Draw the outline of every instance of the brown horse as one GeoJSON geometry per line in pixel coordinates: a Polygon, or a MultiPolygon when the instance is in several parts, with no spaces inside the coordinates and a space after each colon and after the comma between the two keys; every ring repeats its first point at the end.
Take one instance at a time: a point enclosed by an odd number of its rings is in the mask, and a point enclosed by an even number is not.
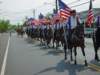
{"type": "Polygon", "coordinates": [[[48,47],[53,37],[53,31],[51,27],[50,26],[47,30],[45,38],[46,40],[47,45],[48,47]]]}
{"type": "Polygon", "coordinates": [[[24,33],[23,29],[21,28],[17,28],[16,31],[18,36],[21,35],[19,36],[23,37],[24,33]]]}
{"type": "Polygon", "coordinates": [[[77,51],[77,47],[80,47],[83,55],[85,59],[84,62],[85,60],[85,64],[87,67],[87,62],[84,49],[85,47],[84,43],[85,45],[84,40],[84,27],[82,26],[77,26],[77,27],[72,30],[71,30],[69,35],[67,35],[67,43],[65,42],[64,46],[65,58],[66,61],[67,57],[67,53],[66,49],[69,49],[71,52],[71,60],[73,60],[72,55],[72,49],[74,49],[74,51],[75,59],[74,64],[78,64],[77,63],[76,59],[77,53],[76,49],[77,51]]]}
{"type": "Polygon", "coordinates": [[[95,32],[94,31],[93,40],[94,47],[95,51],[94,49],[95,53],[95,60],[100,61],[99,59],[98,52],[100,45],[100,28],[99,26],[95,32]]]}

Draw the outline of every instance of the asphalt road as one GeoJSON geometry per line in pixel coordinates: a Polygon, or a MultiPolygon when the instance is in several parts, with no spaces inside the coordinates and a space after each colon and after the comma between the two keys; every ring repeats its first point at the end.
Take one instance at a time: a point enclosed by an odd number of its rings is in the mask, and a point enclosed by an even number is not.
{"type": "Polygon", "coordinates": [[[0,32],[0,72],[1,70],[1,69],[3,61],[6,48],[9,35],[7,34],[9,33],[3,33],[1,34],[0,32]]]}
{"type": "MultiPolygon", "coordinates": [[[[18,37],[15,35],[13,35],[10,39],[10,44],[8,52],[7,64],[6,66],[5,75],[100,75],[100,71],[99,73],[98,71],[93,69],[93,67],[85,67],[83,64],[83,60],[82,62],[83,57],[82,56],[81,51],[78,47],[79,50],[78,51],[77,61],[78,59],[78,65],[75,65],[71,63],[72,64],[68,63],[66,65],[63,59],[63,54],[62,50],[60,50],[50,49],[39,46],[39,42],[35,41],[31,42],[25,37],[24,38],[18,37]]],[[[91,63],[93,61],[94,53],[92,44],[89,44],[87,40],[86,42],[86,46],[87,46],[85,50],[87,56],[86,56],[89,63],[91,63]]]]}

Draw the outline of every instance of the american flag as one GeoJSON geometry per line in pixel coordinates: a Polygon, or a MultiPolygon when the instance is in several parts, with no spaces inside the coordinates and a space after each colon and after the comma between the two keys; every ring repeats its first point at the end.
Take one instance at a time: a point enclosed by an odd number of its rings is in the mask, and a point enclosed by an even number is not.
{"type": "Polygon", "coordinates": [[[90,0],[90,4],[88,12],[87,18],[86,22],[88,26],[91,26],[94,20],[94,14],[92,8],[92,0],[90,0]]]}
{"type": "Polygon", "coordinates": [[[60,16],[59,13],[56,12],[56,10],[53,10],[52,21],[52,23],[54,23],[58,20],[60,20],[60,16]]]}
{"type": "Polygon", "coordinates": [[[60,17],[64,19],[68,19],[70,17],[70,13],[71,9],[63,2],[64,1],[58,0],[59,4],[60,17]]]}

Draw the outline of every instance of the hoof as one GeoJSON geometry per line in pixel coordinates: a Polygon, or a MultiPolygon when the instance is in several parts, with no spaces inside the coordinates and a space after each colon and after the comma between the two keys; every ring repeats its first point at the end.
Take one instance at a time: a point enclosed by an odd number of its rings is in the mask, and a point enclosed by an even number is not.
{"type": "Polygon", "coordinates": [[[54,47],[55,46],[51,47],[54,48],[54,47]]]}
{"type": "Polygon", "coordinates": [[[100,60],[98,59],[95,59],[98,63],[100,60]]]}
{"type": "Polygon", "coordinates": [[[66,56],[64,60],[67,60],[67,58],[66,56]]]}
{"type": "Polygon", "coordinates": [[[86,60],[85,62],[85,66],[88,66],[88,64],[86,60]]]}
{"type": "Polygon", "coordinates": [[[96,62],[97,61],[100,61],[100,59],[97,57],[95,57],[96,62]]]}
{"type": "Polygon", "coordinates": [[[71,61],[73,61],[73,58],[71,58],[71,61]]]}
{"type": "Polygon", "coordinates": [[[66,63],[70,61],[66,60],[64,62],[66,63]]]}
{"type": "Polygon", "coordinates": [[[75,60],[74,64],[77,65],[77,62],[75,60]]]}

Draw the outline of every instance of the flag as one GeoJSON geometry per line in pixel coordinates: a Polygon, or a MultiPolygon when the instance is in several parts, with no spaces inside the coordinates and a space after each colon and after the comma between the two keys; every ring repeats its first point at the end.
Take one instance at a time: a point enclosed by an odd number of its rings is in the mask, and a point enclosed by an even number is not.
{"type": "Polygon", "coordinates": [[[35,26],[39,25],[39,21],[35,19],[33,20],[32,21],[32,25],[35,26]]]}
{"type": "Polygon", "coordinates": [[[63,2],[64,1],[58,0],[59,4],[60,17],[64,19],[68,19],[69,16],[70,18],[70,13],[71,9],[63,2]]]}
{"type": "Polygon", "coordinates": [[[60,20],[60,15],[56,12],[54,10],[52,20],[53,23],[57,23],[55,22],[60,20]]]}
{"type": "Polygon", "coordinates": [[[59,13],[55,12],[57,11],[55,9],[53,12],[53,19],[56,19],[54,20],[59,19],[60,19],[59,13]]]}
{"type": "Polygon", "coordinates": [[[32,20],[34,20],[34,18],[28,18],[27,23],[28,25],[32,25],[32,20]]]}
{"type": "Polygon", "coordinates": [[[92,8],[92,0],[90,0],[90,3],[88,13],[86,22],[88,26],[91,26],[93,22],[94,18],[94,16],[92,8]]]}

